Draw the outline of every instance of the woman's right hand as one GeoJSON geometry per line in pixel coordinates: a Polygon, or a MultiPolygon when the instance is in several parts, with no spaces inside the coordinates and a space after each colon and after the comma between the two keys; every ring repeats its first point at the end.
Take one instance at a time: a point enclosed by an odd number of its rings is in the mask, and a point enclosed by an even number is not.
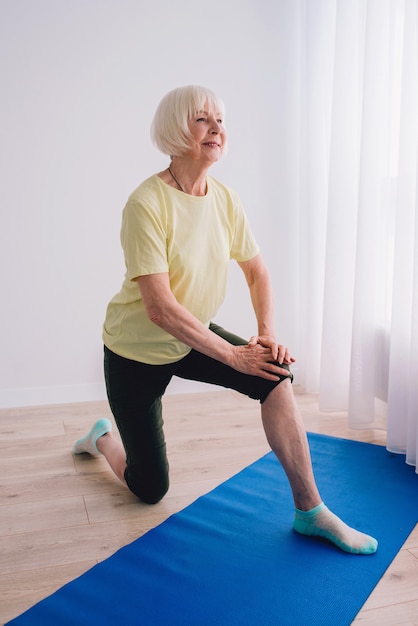
{"type": "Polygon", "coordinates": [[[289,376],[289,370],[281,366],[278,362],[273,360],[272,356],[271,349],[264,346],[258,343],[251,342],[246,345],[232,346],[232,360],[230,364],[236,370],[249,375],[259,376],[266,379],[275,381],[280,376],[289,376]]]}

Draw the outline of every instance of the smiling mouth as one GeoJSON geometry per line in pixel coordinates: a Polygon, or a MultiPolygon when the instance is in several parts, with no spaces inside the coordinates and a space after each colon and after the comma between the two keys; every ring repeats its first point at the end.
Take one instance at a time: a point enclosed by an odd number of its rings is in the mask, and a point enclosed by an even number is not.
{"type": "Polygon", "coordinates": [[[215,147],[220,147],[218,143],[212,142],[206,142],[202,145],[208,145],[206,146],[212,147],[217,146],[215,147]]]}

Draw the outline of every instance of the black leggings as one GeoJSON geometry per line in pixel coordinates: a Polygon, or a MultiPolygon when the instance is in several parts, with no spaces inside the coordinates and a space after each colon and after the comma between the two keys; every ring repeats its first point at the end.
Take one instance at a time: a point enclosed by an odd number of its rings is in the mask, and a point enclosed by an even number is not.
{"type": "MultiPolygon", "coordinates": [[[[104,366],[107,395],[126,453],[127,467],[125,473],[125,479],[130,490],[144,502],[152,504],[158,502],[165,494],[169,488],[168,465],[163,427],[162,408],[162,397],[172,377],[177,376],[181,378],[214,384],[233,389],[263,403],[270,391],[286,378],[293,378],[291,373],[287,376],[278,375],[277,381],[270,381],[263,378],[240,373],[232,368],[195,350],[179,361],[168,365],[150,365],[128,359],[117,355],[105,347],[104,352],[104,366]]],[[[234,345],[246,345],[247,341],[212,323],[210,329],[234,345]]],[[[289,369],[285,364],[282,368],[289,369]]]]}

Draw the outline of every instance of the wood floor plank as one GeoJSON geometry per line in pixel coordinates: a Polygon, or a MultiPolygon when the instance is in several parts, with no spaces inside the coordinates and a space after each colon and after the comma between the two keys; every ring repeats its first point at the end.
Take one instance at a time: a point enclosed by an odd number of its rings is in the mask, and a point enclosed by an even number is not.
{"type": "Polygon", "coordinates": [[[70,472],[74,470],[74,464],[71,455],[54,450],[45,450],[44,454],[39,456],[24,456],[16,458],[12,460],[2,458],[0,461],[0,475],[2,478],[0,484],[3,482],[3,478],[5,479],[13,477],[25,477],[30,476],[32,477],[49,475],[51,471],[58,472],[70,472]]]}
{"type": "Polygon", "coordinates": [[[7,574],[0,575],[0,611],[2,624],[12,619],[61,587],[69,581],[74,579],[81,575],[96,564],[96,561],[84,561],[55,567],[46,568],[40,572],[36,571],[11,572],[7,574]]]}
{"type": "Polygon", "coordinates": [[[121,547],[132,541],[143,534],[148,529],[146,523],[139,518],[134,520],[121,518],[115,522],[70,527],[60,529],[53,533],[49,529],[16,535],[11,543],[9,536],[0,537],[0,574],[6,574],[14,572],[32,571],[80,561],[82,556],[84,560],[104,560],[121,547]]]}
{"type": "Polygon", "coordinates": [[[8,505],[12,502],[28,502],[45,499],[58,498],[65,494],[69,496],[77,496],[92,493],[104,493],[119,488],[120,483],[116,477],[107,470],[78,473],[74,471],[65,473],[53,473],[49,475],[39,476],[15,477],[1,481],[0,486],[0,506],[8,505]]]}
{"type": "Polygon", "coordinates": [[[2,446],[13,440],[26,439],[30,437],[34,439],[42,439],[46,436],[59,436],[64,434],[64,427],[63,422],[54,418],[56,417],[49,415],[44,417],[41,421],[37,421],[32,415],[17,415],[12,418],[4,414],[0,416],[0,441],[2,446]]]}
{"type": "Polygon", "coordinates": [[[85,505],[83,498],[80,496],[71,498],[63,497],[48,500],[42,499],[42,500],[6,505],[1,507],[0,525],[0,536],[7,536],[42,530],[48,530],[64,528],[68,526],[75,526],[89,523],[85,505]]]}
{"type": "Polygon", "coordinates": [[[405,603],[401,603],[380,608],[369,611],[363,610],[353,623],[357,624],[361,624],[365,626],[418,626],[418,600],[405,603]]]}
{"type": "Polygon", "coordinates": [[[367,610],[388,606],[400,603],[418,600],[418,561],[407,549],[402,549],[390,566],[380,581],[378,587],[365,604],[363,608],[367,610]]]}
{"type": "Polygon", "coordinates": [[[414,558],[418,560],[418,547],[410,547],[412,548],[408,548],[408,550],[414,557],[414,558]]]}

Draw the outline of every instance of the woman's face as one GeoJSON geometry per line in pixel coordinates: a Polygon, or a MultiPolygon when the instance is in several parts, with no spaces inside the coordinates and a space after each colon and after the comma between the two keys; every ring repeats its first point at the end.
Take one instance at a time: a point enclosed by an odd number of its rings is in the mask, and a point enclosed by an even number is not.
{"type": "Polygon", "coordinates": [[[213,163],[221,159],[226,145],[226,131],[223,125],[223,120],[221,114],[214,109],[207,102],[204,109],[196,113],[188,122],[188,126],[193,139],[191,148],[186,152],[186,156],[195,160],[200,160],[206,163],[213,163]]]}

